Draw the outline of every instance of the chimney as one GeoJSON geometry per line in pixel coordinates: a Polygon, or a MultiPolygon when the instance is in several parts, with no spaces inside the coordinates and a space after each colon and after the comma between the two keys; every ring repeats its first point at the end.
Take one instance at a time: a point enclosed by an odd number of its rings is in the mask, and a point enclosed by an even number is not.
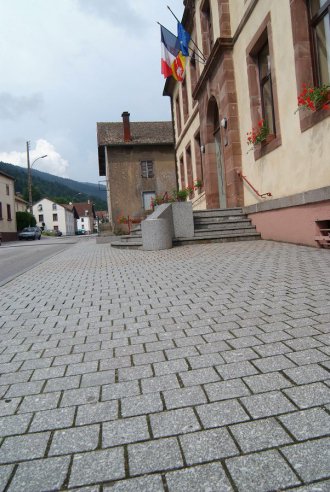
{"type": "Polygon", "coordinates": [[[129,119],[130,115],[131,114],[126,111],[122,113],[123,122],[124,136],[124,142],[129,142],[132,140],[131,136],[130,125],[130,121],[129,119]]]}

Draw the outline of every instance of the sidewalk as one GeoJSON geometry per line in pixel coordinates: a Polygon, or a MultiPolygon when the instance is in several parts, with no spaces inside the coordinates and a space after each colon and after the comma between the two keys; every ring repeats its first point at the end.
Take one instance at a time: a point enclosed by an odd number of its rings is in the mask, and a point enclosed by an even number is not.
{"type": "Polygon", "coordinates": [[[158,252],[112,250],[108,244],[99,244],[93,239],[75,245],[24,274],[0,289],[0,428],[2,439],[0,450],[0,490],[26,492],[77,490],[87,492],[224,492],[231,491],[254,492],[294,490],[301,492],[330,491],[330,251],[262,241],[189,246],[158,252]]]}

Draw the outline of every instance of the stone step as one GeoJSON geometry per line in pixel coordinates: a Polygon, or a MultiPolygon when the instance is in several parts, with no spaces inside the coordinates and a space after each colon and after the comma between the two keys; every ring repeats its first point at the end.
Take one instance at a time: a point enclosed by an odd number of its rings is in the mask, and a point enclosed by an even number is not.
{"type": "Polygon", "coordinates": [[[218,222],[210,222],[195,223],[194,226],[195,231],[208,230],[226,230],[230,229],[249,228],[251,227],[251,221],[248,219],[243,219],[238,221],[218,222]]]}
{"type": "Polygon", "coordinates": [[[210,236],[187,238],[179,238],[173,241],[173,245],[177,246],[188,245],[198,244],[217,243],[229,242],[244,241],[252,241],[261,239],[261,235],[257,233],[249,235],[231,235],[218,237],[214,236],[210,236]]]}
{"type": "Polygon", "coordinates": [[[139,235],[126,235],[120,236],[120,240],[118,237],[118,241],[125,243],[128,242],[132,242],[141,241],[142,243],[142,236],[141,234],[139,235]]]}
{"type": "Polygon", "coordinates": [[[242,235],[243,236],[247,235],[256,234],[256,230],[254,226],[250,228],[235,229],[221,230],[205,230],[201,231],[199,230],[195,230],[195,237],[221,237],[242,235]]]}
{"type": "Polygon", "coordinates": [[[142,246],[142,241],[137,241],[133,242],[133,241],[130,242],[116,241],[111,243],[111,247],[119,249],[140,249],[142,246]]]}
{"type": "Polygon", "coordinates": [[[196,218],[217,217],[240,216],[244,216],[242,208],[229,208],[227,209],[213,209],[203,210],[193,211],[194,220],[196,218]]]}

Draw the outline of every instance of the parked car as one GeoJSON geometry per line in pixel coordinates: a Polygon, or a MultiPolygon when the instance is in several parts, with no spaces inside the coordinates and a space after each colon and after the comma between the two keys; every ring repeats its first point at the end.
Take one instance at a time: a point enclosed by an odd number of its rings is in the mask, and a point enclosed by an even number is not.
{"type": "Polygon", "coordinates": [[[39,227],[27,227],[23,229],[18,235],[19,240],[21,240],[26,239],[26,240],[30,239],[34,240],[36,239],[40,240],[41,236],[41,231],[39,227]]]}

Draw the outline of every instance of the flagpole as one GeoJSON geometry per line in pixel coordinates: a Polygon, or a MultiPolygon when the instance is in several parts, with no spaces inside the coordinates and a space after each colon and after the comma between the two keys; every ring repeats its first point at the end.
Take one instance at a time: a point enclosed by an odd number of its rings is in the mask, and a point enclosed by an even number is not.
{"type": "MultiPolygon", "coordinates": [[[[192,38],[191,37],[191,41],[193,44],[197,49],[202,56],[203,58],[204,64],[206,61],[206,59],[204,54],[199,48],[192,38]]],[[[176,20],[177,20],[178,23],[180,23],[179,19],[178,19],[169,6],[167,6],[168,9],[176,20]]]]}

